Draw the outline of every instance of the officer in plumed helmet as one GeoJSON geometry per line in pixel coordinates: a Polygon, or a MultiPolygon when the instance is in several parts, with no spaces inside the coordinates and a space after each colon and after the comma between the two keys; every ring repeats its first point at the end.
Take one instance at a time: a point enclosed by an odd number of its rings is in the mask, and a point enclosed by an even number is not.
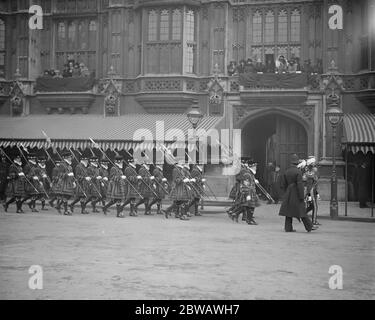
{"type": "Polygon", "coordinates": [[[308,217],[306,212],[304,198],[304,189],[301,170],[298,167],[300,162],[299,158],[296,154],[292,154],[290,160],[290,166],[281,177],[281,185],[285,192],[284,194],[282,203],[280,208],[279,215],[285,217],[285,224],[284,228],[285,232],[294,232],[292,222],[293,218],[297,218],[298,220],[302,220],[305,228],[308,232],[316,230],[311,221],[308,217]]]}

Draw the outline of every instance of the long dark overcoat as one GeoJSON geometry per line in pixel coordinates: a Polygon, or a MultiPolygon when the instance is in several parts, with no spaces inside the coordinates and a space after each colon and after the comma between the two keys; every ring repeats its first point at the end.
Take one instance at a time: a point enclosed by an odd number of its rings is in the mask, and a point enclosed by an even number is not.
{"type": "Polygon", "coordinates": [[[281,188],[285,191],[279,213],[280,216],[294,217],[297,218],[307,217],[304,200],[304,188],[302,179],[302,175],[300,170],[294,166],[291,166],[281,177],[281,188]]]}

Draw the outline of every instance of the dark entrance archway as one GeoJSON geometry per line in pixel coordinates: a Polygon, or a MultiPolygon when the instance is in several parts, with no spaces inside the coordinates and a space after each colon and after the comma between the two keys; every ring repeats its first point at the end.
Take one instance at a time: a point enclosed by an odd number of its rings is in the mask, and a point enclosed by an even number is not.
{"type": "Polygon", "coordinates": [[[242,156],[251,157],[258,162],[258,179],[265,184],[265,170],[267,163],[274,162],[284,171],[289,165],[289,160],[290,154],[295,153],[301,158],[306,158],[308,150],[308,142],[307,133],[304,127],[297,121],[286,116],[276,114],[268,114],[251,120],[242,128],[242,156]]]}

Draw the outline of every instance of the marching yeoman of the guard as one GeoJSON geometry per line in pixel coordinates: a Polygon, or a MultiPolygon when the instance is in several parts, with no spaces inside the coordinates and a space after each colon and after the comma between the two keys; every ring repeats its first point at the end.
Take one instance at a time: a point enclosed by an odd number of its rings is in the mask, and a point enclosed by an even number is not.
{"type": "Polygon", "coordinates": [[[314,226],[313,226],[311,221],[308,217],[306,211],[304,199],[304,188],[303,184],[301,171],[297,167],[300,161],[297,155],[293,154],[290,160],[290,166],[282,176],[281,179],[281,186],[285,191],[279,213],[279,215],[285,217],[285,224],[284,228],[285,232],[294,232],[292,223],[294,217],[302,221],[307,232],[309,232],[318,229],[314,226]]]}
{"type": "Polygon", "coordinates": [[[74,171],[78,184],[76,185],[74,199],[71,203],[69,207],[71,212],[74,212],[74,205],[80,201],[81,207],[81,213],[86,214],[88,213],[85,209],[86,206],[85,203],[88,196],[91,177],[89,177],[87,170],[88,167],[89,157],[85,152],[80,158],[80,162],[76,166],[74,171]]]}
{"type": "Polygon", "coordinates": [[[72,168],[72,157],[70,153],[71,152],[67,152],[62,155],[64,161],[63,161],[61,165],[61,172],[59,178],[59,183],[61,186],[59,191],[62,198],[62,202],[64,210],[64,215],[72,215],[72,212],[68,208],[68,200],[74,196],[74,192],[77,185],[72,168]]]}
{"type": "Polygon", "coordinates": [[[163,171],[163,164],[155,164],[152,173],[155,179],[155,192],[156,194],[154,198],[149,204],[149,211],[156,202],[157,206],[157,214],[162,214],[161,208],[162,202],[161,204],[162,201],[168,193],[168,184],[167,180],[164,176],[163,171]]]}
{"type": "Polygon", "coordinates": [[[100,161],[99,174],[102,178],[100,184],[101,200],[103,207],[107,204],[105,202],[106,200],[107,193],[109,181],[108,177],[109,175],[108,170],[109,160],[106,158],[102,158],[100,161]]]}
{"type": "Polygon", "coordinates": [[[172,181],[171,185],[170,198],[173,202],[171,206],[162,211],[167,219],[171,215],[172,209],[178,211],[176,217],[178,217],[182,220],[190,220],[187,216],[185,206],[187,202],[191,200],[191,190],[188,185],[189,179],[184,176],[183,170],[183,166],[185,161],[181,159],[180,161],[174,160],[174,167],[172,173],[172,181]]]}
{"type": "Polygon", "coordinates": [[[97,155],[92,154],[89,161],[89,165],[87,169],[87,175],[90,177],[89,184],[88,192],[86,200],[84,204],[85,207],[91,201],[92,208],[92,212],[95,213],[100,212],[96,209],[96,205],[101,199],[101,181],[103,178],[100,174],[98,159],[97,155]]]}
{"type": "Polygon", "coordinates": [[[21,157],[18,153],[14,158],[12,163],[9,168],[9,178],[6,190],[6,196],[11,198],[9,200],[4,202],[4,209],[7,213],[8,206],[15,201],[16,203],[17,213],[25,213],[22,209],[22,198],[26,196],[26,192],[25,188],[26,184],[26,178],[22,168],[22,162],[21,157]]]}
{"type": "Polygon", "coordinates": [[[124,218],[123,209],[123,203],[125,200],[127,190],[125,181],[126,177],[123,172],[123,158],[120,154],[116,154],[114,164],[110,171],[109,177],[109,181],[106,198],[110,201],[103,207],[103,213],[107,215],[107,209],[114,204],[116,204],[117,217],[124,218]]]}

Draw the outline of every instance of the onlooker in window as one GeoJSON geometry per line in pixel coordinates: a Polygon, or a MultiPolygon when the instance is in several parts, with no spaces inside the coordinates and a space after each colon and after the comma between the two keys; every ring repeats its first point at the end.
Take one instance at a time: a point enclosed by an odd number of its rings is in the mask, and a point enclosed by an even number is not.
{"type": "Polygon", "coordinates": [[[255,63],[255,68],[256,72],[263,73],[265,70],[265,66],[263,64],[261,59],[259,58],[258,57],[256,64],[255,63]]]}
{"type": "Polygon", "coordinates": [[[266,60],[265,71],[267,73],[274,73],[275,71],[275,64],[273,60],[266,60]]]}
{"type": "Polygon", "coordinates": [[[297,69],[297,66],[296,61],[294,57],[292,57],[289,62],[289,64],[287,68],[288,72],[291,73],[296,73],[297,69]]]}
{"type": "Polygon", "coordinates": [[[69,77],[72,77],[73,76],[74,64],[74,60],[68,60],[68,71],[69,77]]]}
{"type": "Polygon", "coordinates": [[[79,63],[75,63],[74,66],[72,73],[72,77],[76,78],[81,76],[81,71],[79,63]]]}
{"type": "Polygon", "coordinates": [[[248,58],[245,65],[244,70],[245,73],[252,73],[256,72],[255,67],[253,63],[253,60],[250,58],[248,58]]]}
{"type": "Polygon", "coordinates": [[[287,72],[288,65],[286,60],[284,56],[282,55],[281,54],[276,62],[276,66],[278,73],[283,73],[287,72]]]}
{"type": "Polygon", "coordinates": [[[237,68],[238,73],[241,74],[245,72],[245,60],[241,60],[237,68]]]}
{"type": "Polygon", "coordinates": [[[64,78],[69,77],[70,77],[69,69],[68,64],[64,64],[64,67],[62,75],[64,78]]]}
{"type": "Polygon", "coordinates": [[[85,63],[80,63],[80,68],[81,76],[84,77],[89,77],[90,75],[90,73],[88,69],[84,64],[85,63]]]}
{"type": "Polygon", "coordinates": [[[49,70],[45,70],[43,74],[43,77],[45,77],[49,78],[50,76],[49,70]]]}
{"type": "Polygon", "coordinates": [[[62,78],[62,76],[59,70],[55,70],[55,74],[54,78],[62,78]]]}
{"type": "Polygon", "coordinates": [[[311,74],[313,70],[312,71],[311,61],[312,60],[308,59],[304,61],[303,69],[302,71],[308,74],[311,74]]]}
{"type": "Polygon", "coordinates": [[[234,61],[231,61],[229,65],[227,67],[228,76],[233,76],[236,72],[236,67],[234,61]]]}

